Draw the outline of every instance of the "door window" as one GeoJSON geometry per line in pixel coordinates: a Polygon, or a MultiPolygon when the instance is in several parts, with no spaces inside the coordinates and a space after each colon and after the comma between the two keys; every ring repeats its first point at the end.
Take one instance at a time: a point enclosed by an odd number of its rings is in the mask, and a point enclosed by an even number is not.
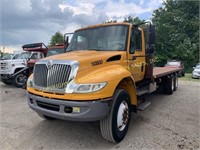
{"type": "Polygon", "coordinates": [[[32,54],[32,55],[30,59],[38,59],[38,57],[37,53],[36,53],[32,54]]]}

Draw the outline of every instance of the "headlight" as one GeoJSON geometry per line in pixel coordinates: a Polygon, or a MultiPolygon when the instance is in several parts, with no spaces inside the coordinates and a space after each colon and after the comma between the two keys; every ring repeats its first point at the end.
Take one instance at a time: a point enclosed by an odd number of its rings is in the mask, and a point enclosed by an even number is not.
{"type": "MultiPolygon", "coordinates": [[[[8,64],[5,64],[4,68],[7,69],[8,69],[8,64]]],[[[2,68],[3,68],[3,67],[2,66],[2,68]]]]}
{"type": "Polygon", "coordinates": [[[27,87],[32,87],[33,85],[33,79],[32,78],[28,78],[27,83],[27,87]]]}
{"type": "Polygon", "coordinates": [[[78,84],[78,85],[74,91],[74,93],[86,93],[95,92],[100,90],[106,86],[107,84],[107,82],[103,82],[103,83],[89,84],[78,84]]]}

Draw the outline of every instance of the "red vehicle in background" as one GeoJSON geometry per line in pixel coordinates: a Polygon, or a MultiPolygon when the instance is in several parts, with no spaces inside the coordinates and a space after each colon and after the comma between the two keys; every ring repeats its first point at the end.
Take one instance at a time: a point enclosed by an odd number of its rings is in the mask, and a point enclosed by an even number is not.
{"type": "Polygon", "coordinates": [[[17,71],[13,74],[12,74],[10,78],[11,78],[13,85],[15,85],[17,87],[23,87],[25,84],[27,79],[32,72],[33,70],[34,65],[38,60],[43,58],[46,57],[48,51],[48,47],[43,43],[33,43],[31,44],[27,44],[22,46],[22,48],[25,52],[24,51],[24,55],[30,55],[30,57],[25,57],[27,58],[23,61],[24,67],[17,71]]]}
{"type": "Polygon", "coordinates": [[[32,57],[30,57],[24,61],[24,65],[27,66],[23,68],[18,71],[11,76],[12,82],[16,87],[21,87],[25,88],[27,79],[32,74],[35,63],[40,59],[50,56],[59,54],[67,52],[66,51],[67,46],[68,48],[69,42],[69,36],[66,36],[70,34],[70,35],[74,33],[66,33],[64,36],[64,41],[63,43],[55,44],[54,46],[48,47],[43,43],[36,43],[23,45],[22,47],[24,51],[27,51],[37,53],[30,56],[32,57]]]}
{"type": "Polygon", "coordinates": [[[46,57],[54,55],[60,54],[65,52],[65,44],[63,43],[58,43],[60,44],[55,44],[55,46],[52,46],[48,48],[48,51],[46,57]]]}
{"type": "Polygon", "coordinates": [[[43,58],[46,57],[63,53],[67,52],[66,51],[67,46],[68,48],[69,42],[69,36],[66,36],[70,34],[70,35],[74,33],[66,33],[64,36],[64,41],[63,43],[55,44],[54,46],[48,47],[43,43],[36,43],[23,45],[22,47],[24,51],[38,52],[38,54],[37,55],[33,55],[24,62],[24,63],[26,66],[26,67],[20,70],[11,76],[13,83],[16,87],[23,87],[25,88],[28,77],[32,74],[33,70],[35,64],[38,60],[43,58]]]}

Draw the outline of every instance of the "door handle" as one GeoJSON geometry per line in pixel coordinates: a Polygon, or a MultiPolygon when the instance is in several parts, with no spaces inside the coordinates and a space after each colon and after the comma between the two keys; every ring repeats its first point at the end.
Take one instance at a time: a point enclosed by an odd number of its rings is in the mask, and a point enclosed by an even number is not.
{"type": "Polygon", "coordinates": [[[134,56],[133,55],[132,60],[136,60],[136,58],[138,57],[134,56]]]}
{"type": "Polygon", "coordinates": [[[142,63],[141,70],[142,73],[144,69],[144,63],[142,63]]]}

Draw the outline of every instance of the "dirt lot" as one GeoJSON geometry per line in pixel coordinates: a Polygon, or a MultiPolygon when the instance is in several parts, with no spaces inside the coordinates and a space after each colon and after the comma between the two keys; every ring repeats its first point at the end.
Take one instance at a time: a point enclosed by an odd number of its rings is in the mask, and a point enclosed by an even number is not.
{"type": "Polygon", "coordinates": [[[12,86],[7,86],[0,83],[1,87],[1,96],[0,105],[1,109],[0,124],[0,141],[1,149],[59,149],[160,149],[200,149],[200,126],[199,122],[200,118],[199,114],[200,100],[200,82],[180,81],[178,90],[172,95],[164,95],[156,93],[148,96],[147,99],[151,101],[151,105],[143,111],[133,115],[128,133],[124,140],[118,144],[111,143],[104,140],[101,135],[98,122],[89,122],[83,123],[58,120],[54,121],[47,121],[42,119],[28,107],[26,97],[25,90],[15,88],[12,86]]]}

